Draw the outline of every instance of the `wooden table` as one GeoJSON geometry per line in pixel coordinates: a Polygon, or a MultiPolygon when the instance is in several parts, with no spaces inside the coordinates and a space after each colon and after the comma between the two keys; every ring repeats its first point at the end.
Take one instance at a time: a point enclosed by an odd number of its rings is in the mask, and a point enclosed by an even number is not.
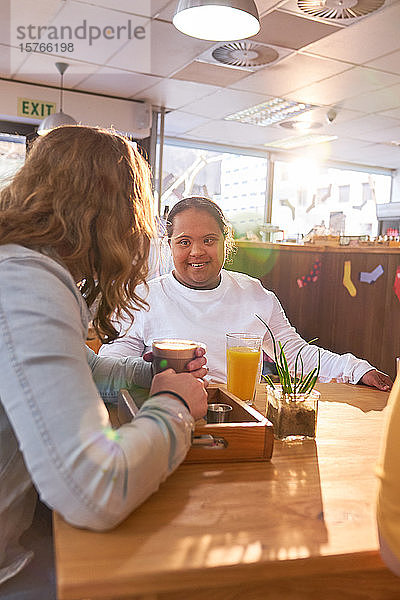
{"type": "MultiPolygon", "coordinates": [[[[68,525],[57,514],[54,519],[57,574],[59,600],[97,599],[196,600],[303,600],[398,600],[400,596],[400,581],[385,568],[379,556],[374,509],[377,482],[374,473],[374,466],[378,457],[387,394],[361,386],[330,383],[317,386],[321,393],[318,418],[317,440],[290,444],[276,441],[271,462],[183,465],[162,485],[160,489],[114,531],[100,534],[76,529],[68,525]]],[[[265,398],[261,385],[256,402],[258,410],[264,410],[265,398]]]]}

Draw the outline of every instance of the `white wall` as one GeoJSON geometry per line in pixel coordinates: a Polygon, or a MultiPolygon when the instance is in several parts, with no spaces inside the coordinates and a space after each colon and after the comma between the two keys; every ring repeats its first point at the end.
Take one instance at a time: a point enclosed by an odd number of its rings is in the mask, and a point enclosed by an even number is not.
{"type": "MultiPolygon", "coordinates": [[[[63,111],[73,117],[78,122],[84,125],[108,127],[113,127],[120,131],[135,133],[136,127],[138,110],[142,114],[143,104],[133,101],[108,98],[86,94],[64,91],[63,111]]],[[[0,120],[17,120],[29,123],[39,123],[41,120],[17,118],[17,98],[22,97],[31,99],[48,101],[57,103],[57,112],[59,108],[59,90],[57,89],[24,84],[11,81],[0,81],[0,120]]]]}

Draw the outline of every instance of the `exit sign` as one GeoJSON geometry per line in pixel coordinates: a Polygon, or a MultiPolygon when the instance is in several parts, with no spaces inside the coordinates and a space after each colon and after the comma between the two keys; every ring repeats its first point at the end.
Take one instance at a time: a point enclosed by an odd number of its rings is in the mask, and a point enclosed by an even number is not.
{"type": "Polygon", "coordinates": [[[20,117],[28,117],[33,118],[42,119],[56,112],[56,103],[48,102],[40,100],[36,100],[25,98],[18,98],[17,115],[20,117]]]}

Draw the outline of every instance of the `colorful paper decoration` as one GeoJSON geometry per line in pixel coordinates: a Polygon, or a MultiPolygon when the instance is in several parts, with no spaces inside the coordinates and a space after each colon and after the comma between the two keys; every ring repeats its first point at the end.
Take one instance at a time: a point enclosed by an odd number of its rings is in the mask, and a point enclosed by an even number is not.
{"type": "Polygon", "coordinates": [[[368,283],[370,284],[375,282],[384,272],[384,270],[381,264],[379,264],[373,271],[369,272],[360,272],[359,278],[361,283],[362,282],[368,283]]]}
{"type": "Polygon", "coordinates": [[[394,284],[394,289],[395,293],[399,300],[400,302],[400,266],[398,267],[397,267],[395,279],[394,284]]]}
{"type": "Polygon", "coordinates": [[[344,286],[352,297],[356,297],[357,291],[351,279],[351,262],[352,261],[348,260],[344,262],[344,267],[343,284],[344,286]]]}
{"type": "Polygon", "coordinates": [[[321,268],[321,262],[318,258],[314,263],[312,268],[309,274],[301,277],[297,279],[297,283],[299,287],[300,288],[304,287],[310,283],[316,282],[318,279],[320,274],[321,268]]]}

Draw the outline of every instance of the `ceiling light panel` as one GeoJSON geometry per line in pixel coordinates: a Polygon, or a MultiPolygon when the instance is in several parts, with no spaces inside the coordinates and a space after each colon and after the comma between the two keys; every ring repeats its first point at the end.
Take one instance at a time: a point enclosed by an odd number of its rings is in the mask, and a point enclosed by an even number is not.
{"type": "Polygon", "coordinates": [[[261,126],[266,126],[281,122],[297,116],[315,108],[315,105],[303,103],[298,103],[294,101],[280,98],[274,98],[266,102],[235,113],[231,115],[226,116],[225,120],[251,124],[261,126]]]}

